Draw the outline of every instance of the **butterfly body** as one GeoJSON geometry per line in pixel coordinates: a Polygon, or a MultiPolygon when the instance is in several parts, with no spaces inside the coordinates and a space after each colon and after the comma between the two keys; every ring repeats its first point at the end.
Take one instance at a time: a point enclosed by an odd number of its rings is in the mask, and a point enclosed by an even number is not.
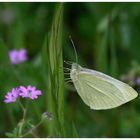
{"type": "Polygon", "coordinates": [[[138,95],[136,91],[131,87],[125,83],[122,82],[114,78],[103,73],[97,71],[84,68],[83,68],[79,65],[73,62],[70,74],[70,76],[78,93],[86,105],[87,104],[91,109],[100,110],[109,109],[117,107],[137,97],[138,95]]]}

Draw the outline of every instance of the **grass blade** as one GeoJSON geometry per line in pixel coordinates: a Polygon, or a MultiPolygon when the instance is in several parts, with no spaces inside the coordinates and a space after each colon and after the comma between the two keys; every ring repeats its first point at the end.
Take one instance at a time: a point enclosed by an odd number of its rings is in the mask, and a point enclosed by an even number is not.
{"type": "Polygon", "coordinates": [[[47,42],[48,59],[49,85],[48,104],[49,111],[53,113],[54,117],[54,120],[52,124],[50,124],[49,133],[51,135],[57,135],[63,137],[64,135],[64,113],[63,107],[64,103],[63,90],[63,78],[64,80],[63,73],[63,68],[62,49],[61,43],[62,31],[62,19],[63,3],[62,5],[61,3],[57,5],[57,7],[52,25],[51,31],[49,35],[48,36],[47,42]]]}

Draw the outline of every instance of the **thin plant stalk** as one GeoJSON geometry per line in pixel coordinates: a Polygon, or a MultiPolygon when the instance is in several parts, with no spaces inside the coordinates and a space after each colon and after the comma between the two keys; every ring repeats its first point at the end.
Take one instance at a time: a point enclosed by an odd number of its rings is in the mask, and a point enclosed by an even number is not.
{"type": "Polygon", "coordinates": [[[29,101],[30,100],[27,100],[25,108],[23,105],[20,101],[20,99],[18,102],[20,107],[21,107],[23,114],[22,120],[19,122],[19,128],[18,137],[23,137],[23,133],[22,135],[23,131],[23,127],[24,125],[27,112],[29,101]]]}
{"type": "Polygon", "coordinates": [[[49,75],[49,85],[50,83],[49,90],[48,99],[49,111],[53,113],[54,117],[54,120],[49,130],[50,131],[50,135],[57,135],[63,137],[64,137],[64,112],[63,108],[64,104],[63,85],[63,66],[61,42],[62,30],[62,14],[63,4],[60,3],[57,8],[55,14],[50,34],[48,36],[48,43],[47,47],[48,55],[48,63],[49,71],[48,69],[49,75]]]}

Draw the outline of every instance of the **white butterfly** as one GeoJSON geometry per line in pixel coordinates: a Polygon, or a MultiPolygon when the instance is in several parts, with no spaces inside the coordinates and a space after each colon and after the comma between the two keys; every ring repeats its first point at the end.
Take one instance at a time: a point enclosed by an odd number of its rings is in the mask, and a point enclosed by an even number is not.
{"type": "Polygon", "coordinates": [[[84,68],[83,68],[79,65],[73,62],[70,74],[70,76],[78,93],[86,105],[87,104],[91,109],[100,110],[109,109],[117,107],[137,97],[138,95],[138,94],[133,88],[126,84],[122,82],[107,75],[97,71],[84,68]]]}
{"type": "MultiPolygon", "coordinates": [[[[75,63],[72,63],[72,66],[70,70],[70,78],[74,84],[75,87],[78,93],[84,102],[86,104],[92,109],[98,110],[102,110],[114,108],[119,106],[125,103],[130,101],[138,96],[138,93],[131,87],[127,84],[120,81],[114,78],[103,73],[97,71],[84,68],[82,68],[79,64],[75,63]]],[[[77,52],[76,51],[73,41],[70,36],[70,38],[71,42],[74,49],[76,58],[76,62],[78,62],[77,52]]]]}

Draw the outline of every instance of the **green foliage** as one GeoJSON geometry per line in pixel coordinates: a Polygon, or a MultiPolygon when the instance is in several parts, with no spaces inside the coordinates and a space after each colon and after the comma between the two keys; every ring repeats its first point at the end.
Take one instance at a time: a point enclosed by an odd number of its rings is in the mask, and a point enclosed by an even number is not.
{"type": "Polygon", "coordinates": [[[5,135],[9,138],[17,138],[18,134],[18,128],[17,127],[15,128],[14,129],[12,133],[7,132],[5,135]]]}
{"type": "Polygon", "coordinates": [[[9,50],[8,49],[4,44],[2,40],[0,40],[0,64],[2,65],[6,65],[10,64],[9,55],[8,57],[8,52],[9,50]],[[4,61],[3,62],[3,60],[4,60],[4,61]]]}
{"type": "MultiPolygon", "coordinates": [[[[63,64],[63,60],[75,61],[75,56],[74,51],[69,41],[69,35],[71,35],[77,50],[79,64],[84,67],[101,71],[114,77],[123,80],[135,88],[139,93],[140,87],[136,84],[136,80],[140,75],[140,38],[140,28],[139,24],[140,20],[140,3],[94,3],[80,3],[1,3],[0,8],[0,80],[0,104],[1,108],[0,123],[0,137],[17,137],[18,129],[15,128],[22,118],[22,113],[18,103],[7,104],[3,103],[4,95],[14,87],[21,85],[31,85],[35,86],[43,92],[43,95],[39,97],[37,101],[31,101],[27,114],[27,118],[31,119],[32,124],[36,124],[40,121],[42,114],[46,111],[52,113],[52,120],[45,120],[35,131],[38,137],[140,137],[139,131],[140,127],[140,123],[139,118],[140,114],[139,109],[140,103],[138,98],[118,108],[104,111],[100,111],[90,110],[83,102],[80,98],[72,85],[65,86],[64,81],[64,76],[63,67],[68,66],[63,64]],[[8,55],[10,49],[19,49],[21,48],[26,48],[28,52],[28,61],[18,65],[13,66],[10,63],[8,55]]],[[[25,133],[29,129],[25,127],[25,133]]],[[[27,137],[34,137],[31,135],[27,135],[27,137]]]]}

